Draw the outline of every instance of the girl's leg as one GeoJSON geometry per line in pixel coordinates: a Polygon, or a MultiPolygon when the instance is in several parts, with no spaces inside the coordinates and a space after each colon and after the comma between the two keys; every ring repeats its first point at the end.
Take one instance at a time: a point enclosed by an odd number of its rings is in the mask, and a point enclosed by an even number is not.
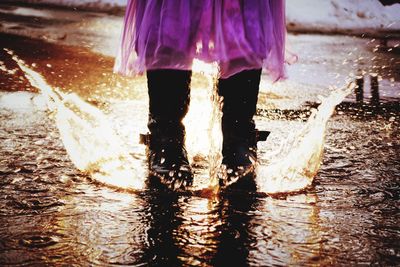
{"type": "Polygon", "coordinates": [[[164,69],[147,71],[149,102],[149,112],[148,127],[150,131],[150,136],[148,141],[149,153],[149,166],[150,172],[168,183],[173,182],[180,187],[181,183],[188,184],[192,183],[193,177],[189,163],[184,143],[185,141],[185,129],[182,121],[187,113],[190,100],[190,91],[191,71],[164,69]]]}
{"type": "Polygon", "coordinates": [[[253,69],[240,72],[226,79],[219,79],[218,84],[218,94],[223,97],[222,113],[223,111],[222,121],[223,145],[222,151],[223,159],[222,163],[228,168],[228,177],[232,176],[238,177],[248,172],[254,168],[254,164],[257,158],[257,133],[253,117],[256,111],[261,73],[261,69],[253,69]]]}

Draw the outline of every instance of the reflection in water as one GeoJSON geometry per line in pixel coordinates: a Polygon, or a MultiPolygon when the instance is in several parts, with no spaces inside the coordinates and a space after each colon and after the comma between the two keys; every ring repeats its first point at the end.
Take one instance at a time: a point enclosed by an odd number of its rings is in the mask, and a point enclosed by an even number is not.
{"type": "MultiPolygon", "coordinates": [[[[252,228],[256,226],[252,224],[252,220],[255,216],[256,205],[259,200],[255,197],[251,195],[239,196],[231,195],[223,196],[218,206],[218,212],[221,222],[218,231],[220,234],[217,239],[218,241],[218,246],[216,250],[216,256],[212,261],[213,265],[222,266],[229,262],[237,266],[246,266],[251,261],[256,259],[250,259],[249,255],[254,250],[257,237],[256,235],[252,235],[252,228]]],[[[260,264],[263,262],[257,262],[260,264]]]]}
{"type": "Polygon", "coordinates": [[[190,266],[198,265],[205,266],[225,266],[230,263],[236,266],[295,265],[318,263],[332,263],[334,259],[324,254],[324,246],[323,230],[320,225],[319,210],[316,196],[312,194],[291,196],[286,199],[263,198],[254,194],[232,193],[223,194],[218,198],[212,199],[183,195],[161,190],[148,190],[139,195],[115,192],[104,189],[93,188],[89,184],[77,186],[84,193],[63,196],[63,202],[68,203],[64,208],[54,215],[51,223],[54,233],[58,234],[60,242],[57,253],[51,249],[46,252],[60,259],[46,258],[45,262],[73,264],[89,263],[94,265],[117,264],[126,265],[177,266],[185,265],[190,266]]]}
{"type": "Polygon", "coordinates": [[[147,230],[145,214],[143,207],[145,203],[141,197],[133,194],[119,193],[110,191],[106,189],[94,189],[87,185],[77,186],[85,192],[84,197],[80,194],[69,196],[65,199],[69,204],[59,215],[57,224],[65,236],[64,242],[71,246],[65,252],[72,254],[75,264],[80,264],[85,263],[97,265],[114,264],[131,264],[137,262],[138,257],[140,257],[142,248],[146,245],[143,234],[147,230]]]}
{"type": "Polygon", "coordinates": [[[179,266],[183,263],[179,257],[181,253],[182,249],[176,241],[174,236],[177,234],[177,230],[182,223],[182,218],[180,217],[181,209],[179,203],[180,197],[175,194],[149,192],[144,207],[146,211],[145,217],[146,219],[146,244],[143,248],[143,253],[140,257],[139,261],[150,265],[161,266],[179,266]]]}
{"type": "MultiPolygon", "coordinates": [[[[307,195],[302,195],[292,196],[285,200],[273,199],[264,199],[260,205],[264,206],[259,208],[266,211],[269,215],[268,219],[259,231],[265,233],[269,236],[266,248],[266,257],[260,260],[270,264],[297,265],[302,265],[316,261],[322,264],[325,260],[321,258],[322,247],[323,243],[321,229],[319,222],[319,210],[316,195],[311,194],[307,195]],[[277,243],[281,244],[279,248],[275,248],[277,243]]],[[[265,241],[261,241],[258,245],[262,245],[265,241]]],[[[258,253],[258,256],[263,255],[263,253],[258,253]]]]}

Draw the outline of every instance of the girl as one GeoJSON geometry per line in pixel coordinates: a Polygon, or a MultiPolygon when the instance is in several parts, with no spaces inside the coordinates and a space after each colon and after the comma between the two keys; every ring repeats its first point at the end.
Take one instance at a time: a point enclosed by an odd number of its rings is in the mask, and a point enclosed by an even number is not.
{"type": "Polygon", "coordinates": [[[194,58],[209,62],[215,62],[219,64],[220,75],[217,86],[218,94],[223,97],[222,120],[223,146],[222,152],[224,165],[236,176],[252,168],[256,158],[257,133],[253,119],[256,110],[261,72],[264,68],[273,80],[277,80],[284,77],[285,15],[285,0],[128,0],[120,49],[115,66],[115,71],[124,75],[132,76],[146,72],[148,81],[149,109],[148,127],[151,132],[147,141],[149,149],[149,168],[151,173],[168,181],[179,180],[186,184],[192,184],[193,177],[184,144],[185,130],[182,120],[187,113],[190,100],[191,65],[194,58]]]}

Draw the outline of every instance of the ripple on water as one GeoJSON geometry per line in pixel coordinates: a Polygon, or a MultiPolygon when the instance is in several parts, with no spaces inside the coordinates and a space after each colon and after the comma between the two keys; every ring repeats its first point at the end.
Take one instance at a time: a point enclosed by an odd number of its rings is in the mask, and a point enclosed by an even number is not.
{"type": "Polygon", "coordinates": [[[29,248],[43,248],[55,245],[59,243],[61,239],[59,236],[45,235],[31,235],[33,236],[28,236],[23,238],[19,240],[19,244],[22,246],[29,248]]]}
{"type": "Polygon", "coordinates": [[[46,196],[41,196],[43,197],[34,198],[30,198],[18,200],[14,199],[12,203],[13,206],[17,208],[28,211],[49,210],[50,208],[57,207],[64,205],[63,202],[58,200],[54,197],[46,196]]]}

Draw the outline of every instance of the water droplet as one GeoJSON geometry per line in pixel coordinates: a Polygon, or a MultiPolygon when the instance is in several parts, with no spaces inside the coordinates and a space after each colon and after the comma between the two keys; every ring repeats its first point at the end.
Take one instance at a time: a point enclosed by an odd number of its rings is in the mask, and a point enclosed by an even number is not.
{"type": "Polygon", "coordinates": [[[178,189],[182,187],[183,181],[179,179],[177,179],[177,181],[176,179],[174,183],[173,186],[174,189],[178,189]]]}

